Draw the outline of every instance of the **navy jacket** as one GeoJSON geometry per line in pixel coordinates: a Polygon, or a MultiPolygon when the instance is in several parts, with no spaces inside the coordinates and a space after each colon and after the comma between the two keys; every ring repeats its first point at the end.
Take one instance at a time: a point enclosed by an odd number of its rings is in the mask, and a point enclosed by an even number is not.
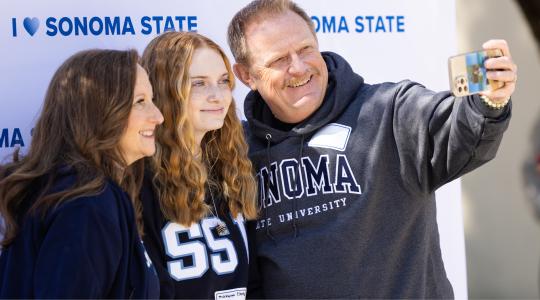
{"type": "MultiPolygon", "coordinates": [[[[43,214],[26,214],[20,218],[20,231],[13,243],[3,250],[0,259],[0,298],[156,298],[159,294],[159,282],[153,266],[147,255],[137,231],[133,206],[129,197],[118,185],[108,179],[101,193],[93,196],[80,197],[66,201],[57,207],[50,209],[43,214]]],[[[51,192],[66,189],[74,183],[76,175],[72,172],[64,170],[52,186],[51,192]]],[[[28,199],[25,206],[29,207],[34,199],[28,199]]]]}

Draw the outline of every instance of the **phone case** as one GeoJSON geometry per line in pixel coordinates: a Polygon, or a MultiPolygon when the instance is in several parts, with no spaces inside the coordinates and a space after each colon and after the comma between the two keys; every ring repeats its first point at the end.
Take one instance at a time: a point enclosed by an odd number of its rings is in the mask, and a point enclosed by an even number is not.
{"type": "Polygon", "coordinates": [[[488,50],[484,50],[466,53],[459,55],[453,56],[448,59],[450,85],[452,94],[457,97],[465,96],[478,93],[482,91],[494,90],[504,85],[503,83],[498,81],[487,79],[486,74],[486,70],[484,66],[484,61],[488,58],[502,56],[502,51],[499,49],[490,49],[488,50]]]}

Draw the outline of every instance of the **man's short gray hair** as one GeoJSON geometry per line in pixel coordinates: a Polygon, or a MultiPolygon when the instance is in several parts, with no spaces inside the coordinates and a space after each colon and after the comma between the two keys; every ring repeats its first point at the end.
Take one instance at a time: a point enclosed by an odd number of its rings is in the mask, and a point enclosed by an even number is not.
{"type": "Polygon", "coordinates": [[[250,23],[257,18],[273,16],[290,11],[300,16],[306,23],[316,38],[315,28],[311,19],[306,12],[295,3],[289,0],[254,0],[235,14],[228,27],[228,44],[237,63],[243,64],[249,66],[250,62],[250,58],[246,40],[245,30],[250,23]]]}

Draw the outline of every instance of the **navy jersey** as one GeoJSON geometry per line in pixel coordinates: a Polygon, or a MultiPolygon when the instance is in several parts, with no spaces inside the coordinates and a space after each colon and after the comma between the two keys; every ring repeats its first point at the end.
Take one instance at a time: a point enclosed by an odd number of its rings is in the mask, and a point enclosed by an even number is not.
{"type": "Polygon", "coordinates": [[[220,220],[213,216],[208,216],[188,227],[179,224],[165,219],[161,211],[159,203],[151,182],[147,175],[144,181],[140,197],[143,204],[143,213],[145,233],[143,239],[151,258],[154,263],[160,279],[160,298],[245,299],[248,276],[248,257],[249,253],[243,215],[234,218],[227,212],[218,214],[219,218],[226,226],[226,231],[220,234],[217,229],[220,220]]]}
{"type": "MultiPolygon", "coordinates": [[[[98,195],[79,197],[66,201],[42,214],[25,214],[19,218],[20,231],[12,243],[2,251],[0,258],[0,298],[157,298],[159,294],[159,283],[156,272],[144,248],[136,227],[134,211],[130,198],[118,185],[108,179],[103,190],[98,195]]],[[[60,177],[53,185],[51,192],[66,189],[74,183],[77,175],[65,170],[56,175],[60,177]]],[[[34,200],[29,197],[22,206],[28,208],[34,200]]],[[[36,186],[34,192],[41,188],[36,186]]]]}

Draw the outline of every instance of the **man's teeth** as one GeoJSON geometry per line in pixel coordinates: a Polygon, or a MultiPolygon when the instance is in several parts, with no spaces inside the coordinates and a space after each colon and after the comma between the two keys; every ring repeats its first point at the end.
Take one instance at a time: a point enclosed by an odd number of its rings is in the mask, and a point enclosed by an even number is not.
{"type": "Polygon", "coordinates": [[[292,83],[288,86],[296,88],[297,87],[304,85],[309,82],[310,78],[309,76],[308,79],[307,77],[304,81],[300,82],[292,83]]]}
{"type": "Polygon", "coordinates": [[[154,131],[152,130],[144,130],[146,131],[141,131],[139,132],[142,136],[147,137],[152,137],[154,133],[154,131]]]}

